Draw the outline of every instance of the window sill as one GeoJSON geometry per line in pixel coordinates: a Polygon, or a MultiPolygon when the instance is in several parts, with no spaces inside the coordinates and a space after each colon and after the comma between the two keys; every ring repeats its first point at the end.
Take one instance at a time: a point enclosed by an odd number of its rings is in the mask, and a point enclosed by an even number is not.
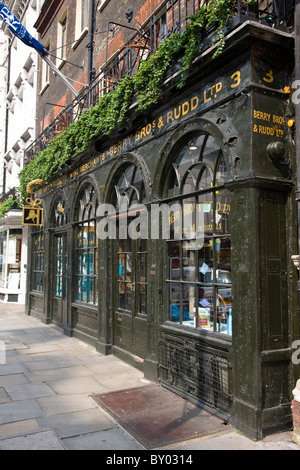
{"type": "Polygon", "coordinates": [[[46,90],[47,90],[50,85],[49,81],[45,83],[39,93],[41,95],[43,95],[46,90]]]}
{"type": "Polygon", "coordinates": [[[87,34],[88,32],[88,28],[86,27],[80,34],[79,38],[77,39],[76,40],[72,45],[73,46],[71,46],[73,50],[75,50],[83,39],[87,34]]]}
{"type": "Polygon", "coordinates": [[[231,347],[232,341],[232,336],[225,334],[221,332],[216,332],[204,329],[198,329],[168,321],[167,321],[159,327],[165,332],[171,332],[174,334],[196,338],[205,342],[213,344],[217,346],[219,344],[225,344],[231,347]]]}
{"type": "Polygon", "coordinates": [[[95,312],[98,312],[98,304],[92,304],[86,303],[78,300],[73,302],[72,303],[72,307],[78,309],[83,309],[95,312]]]}
{"type": "Polygon", "coordinates": [[[98,8],[98,11],[101,12],[107,4],[109,1],[110,0],[106,0],[102,1],[102,2],[98,8]]]}
{"type": "Polygon", "coordinates": [[[30,290],[29,294],[32,296],[40,297],[42,298],[44,297],[44,293],[43,291],[39,291],[35,290],[31,289],[33,290],[30,290]]]}
{"type": "Polygon", "coordinates": [[[66,59],[63,59],[59,60],[56,66],[59,70],[63,68],[64,64],[66,63],[66,59]]]}

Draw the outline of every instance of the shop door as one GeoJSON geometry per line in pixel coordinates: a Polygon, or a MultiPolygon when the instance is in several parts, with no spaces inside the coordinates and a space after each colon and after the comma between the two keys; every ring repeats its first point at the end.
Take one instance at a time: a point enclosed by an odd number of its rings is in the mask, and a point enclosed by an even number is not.
{"type": "Polygon", "coordinates": [[[67,234],[54,234],[54,271],[53,275],[54,279],[53,286],[53,321],[60,325],[67,325],[67,269],[68,263],[67,240],[67,234]]]}
{"type": "Polygon", "coordinates": [[[114,345],[118,347],[144,359],[146,354],[147,336],[146,332],[147,324],[146,305],[147,307],[147,285],[146,281],[147,263],[147,241],[140,239],[134,240],[129,238],[125,240],[121,239],[117,241],[116,254],[117,263],[116,264],[115,287],[116,296],[114,296],[116,303],[114,323],[114,345]]]}

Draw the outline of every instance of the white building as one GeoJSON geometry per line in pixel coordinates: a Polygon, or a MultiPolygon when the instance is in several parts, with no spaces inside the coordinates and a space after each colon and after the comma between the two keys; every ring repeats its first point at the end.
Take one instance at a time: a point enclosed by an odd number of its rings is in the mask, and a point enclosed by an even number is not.
{"type": "MultiPolygon", "coordinates": [[[[6,117],[7,109],[6,105],[7,85],[7,57],[8,59],[7,50],[7,44],[8,40],[3,31],[0,28],[0,155],[2,159],[5,153],[6,137],[6,117]]],[[[0,195],[3,191],[3,171],[4,167],[1,159],[0,168],[0,195]]]]}
{"type": "MultiPolygon", "coordinates": [[[[32,48],[24,44],[21,40],[14,36],[4,22],[0,20],[1,33],[0,38],[0,77],[1,81],[0,96],[0,118],[1,122],[0,143],[0,188],[1,192],[0,203],[17,194],[18,174],[23,167],[24,149],[28,147],[35,138],[36,112],[37,52],[32,48]]],[[[22,225],[22,213],[20,208],[14,208],[5,213],[0,220],[0,301],[25,303],[27,256],[27,228],[22,225]]],[[[25,27],[33,37],[37,37],[37,33],[33,26],[39,14],[41,4],[40,0],[8,0],[6,5],[25,27]]]]}

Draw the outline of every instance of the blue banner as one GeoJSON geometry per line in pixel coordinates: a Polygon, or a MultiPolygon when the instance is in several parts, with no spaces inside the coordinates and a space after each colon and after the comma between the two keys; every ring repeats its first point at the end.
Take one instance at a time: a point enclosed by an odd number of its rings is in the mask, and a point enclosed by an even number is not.
{"type": "Polygon", "coordinates": [[[0,1],[0,16],[4,22],[8,25],[9,29],[24,43],[28,46],[32,47],[37,50],[40,54],[44,56],[48,53],[40,42],[31,36],[29,32],[26,29],[19,21],[4,4],[0,1]]]}

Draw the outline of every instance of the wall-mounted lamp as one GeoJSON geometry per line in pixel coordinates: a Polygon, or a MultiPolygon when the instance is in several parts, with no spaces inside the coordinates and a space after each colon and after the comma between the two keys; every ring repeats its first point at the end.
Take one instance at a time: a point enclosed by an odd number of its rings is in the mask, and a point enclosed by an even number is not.
{"type": "Polygon", "coordinates": [[[267,147],[267,152],[271,159],[278,162],[282,162],[282,163],[286,161],[285,154],[286,156],[286,148],[284,144],[281,142],[277,141],[275,142],[271,142],[267,147]]]}

